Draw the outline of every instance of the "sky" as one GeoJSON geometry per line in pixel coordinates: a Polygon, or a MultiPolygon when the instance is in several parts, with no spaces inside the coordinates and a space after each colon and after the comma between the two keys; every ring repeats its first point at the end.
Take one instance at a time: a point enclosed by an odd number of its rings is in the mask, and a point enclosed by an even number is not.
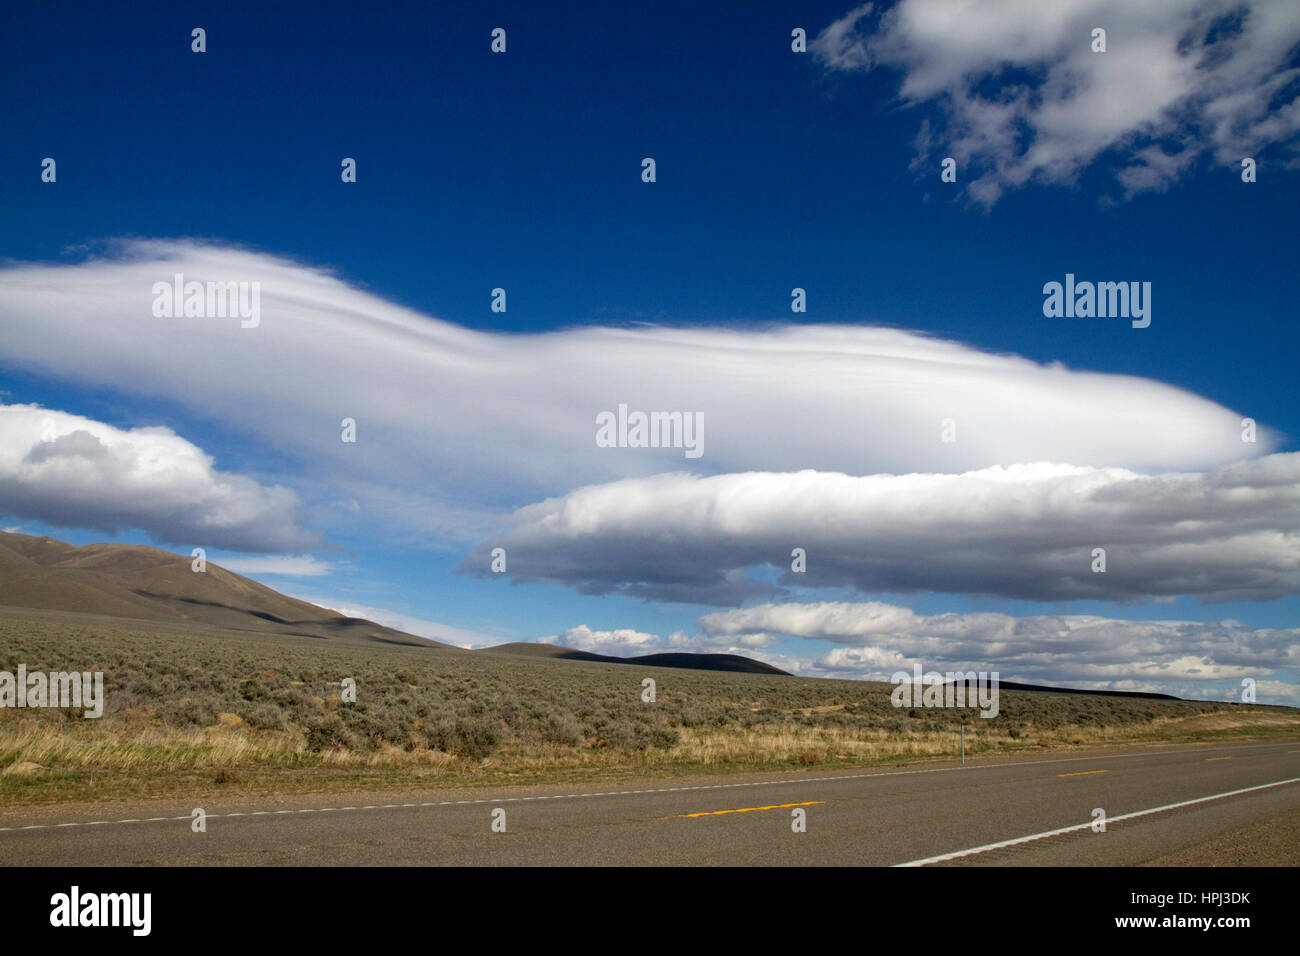
{"type": "Polygon", "coordinates": [[[1254,680],[1259,702],[1300,704],[1300,400],[1295,384],[1294,282],[1300,189],[1300,7],[1289,0],[903,2],[875,4],[436,4],[134,4],[122,10],[59,2],[4,10],[0,52],[0,528],[83,543],[110,540],[205,552],[210,560],[297,597],[466,647],[536,639],[617,655],[673,650],[742,652],[804,675],[886,679],[897,669],[998,670],[1003,679],[1230,699],[1254,680]],[[698,423],[693,446],[638,447],[598,428],[621,407],[698,423]],[[189,314],[160,302],[178,273],[184,282],[241,283],[252,315],[189,314]],[[1125,315],[1054,314],[1049,284],[1107,282],[1134,292],[1125,315]]]}

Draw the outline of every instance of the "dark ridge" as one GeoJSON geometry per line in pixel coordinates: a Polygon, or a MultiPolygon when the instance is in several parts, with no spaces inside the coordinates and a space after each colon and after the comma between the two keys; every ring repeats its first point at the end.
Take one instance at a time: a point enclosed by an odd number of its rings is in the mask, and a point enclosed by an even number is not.
{"type": "MultiPolygon", "coordinates": [[[[1169,700],[1179,700],[1182,699],[1172,695],[1150,692],[1142,692],[1054,687],[999,680],[999,689],[1073,694],[1134,699],[1169,700]]],[[[975,690],[975,683],[968,681],[952,681],[945,684],[965,684],[968,698],[975,690]]]]}
{"type": "Polygon", "coordinates": [[[725,654],[676,652],[627,657],[616,657],[543,644],[523,642],[514,642],[483,649],[479,652],[570,660],[674,668],[791,676],[789,673],[766,663],[737,655],[725,654]]]}
{"type": "Polygon", "coordinates": [[[792,676],[787,672],[769,664],[739,655],[704,653],[673,652],[647,655],[623,660],[627,662],[648,666],[770,674],[786,676],[792,676]]]}

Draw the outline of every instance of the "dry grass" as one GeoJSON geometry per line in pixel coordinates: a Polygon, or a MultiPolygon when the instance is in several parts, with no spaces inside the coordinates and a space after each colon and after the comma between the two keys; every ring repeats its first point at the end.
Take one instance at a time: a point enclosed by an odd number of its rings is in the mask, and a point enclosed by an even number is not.
{"type": "Polygon", "coordinates": [[[1262,738],[1300,735],[1300,709],[1146,700],[1003,690],[997,718],[982,720],[973,710],[895,709],[889,704],[890,685],[491,656],[390,646],[342,646],[318,640],[205,631],[185,632],[112,621],[71,623],[47,617],[0,616],[0,669],[102,670],[105,675],[105,716],[97,721],[56,710],[0,710],[0,804],[220,793],[262,793],[429,786],[808,767],[866,766],[956,755],[958,724],[967,724],[966,749],[971,755],[1142,742],[1262,738]],[[650,674],[658,681],[657,704],[642,704],[640,679],[650,674]],[[358,702],[344,705],[338,695],[343,677],[357,679],[358,702]]]}

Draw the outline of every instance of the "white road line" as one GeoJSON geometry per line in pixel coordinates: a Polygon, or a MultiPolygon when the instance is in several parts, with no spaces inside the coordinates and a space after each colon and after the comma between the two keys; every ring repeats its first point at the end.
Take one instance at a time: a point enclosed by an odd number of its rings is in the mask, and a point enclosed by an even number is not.
{"type": "MultiPolygon", "coordinates": [[[[1094,827],[1096,820],[1083,823],[1008,840],[894,865],[898,867],[918,867],[991,851],[1094,827]]],[[[1299,777],[1236,790],[1106,818],[1107,825],[1144,816],[1243,794],[1299,782],[1299,777]]]]}
{"type": "MultiPolygon", "coordinates": [[[[1201,750],[1177,750],[1031,760],[1002,763],[897,771],[882,771],[814,777],[790,777],[783,779],[717,784],[569,794],[469,799],[464,800],[361,807],[288,809],[273,811],[247,811],[205,814],[207,819],[240,817],[267,814],[289,814],[354,810],[427,807],[476,804],[494,804],[516,801],[562,800],[595,797],[728,789],[761,786],[790,785],[847,780],[944,773],[971,773],[976,771],[1022,767],[1029,768],[1052,764],[1211,752],[1227,749],[1235,751],[1292,745],[1288,742],[1208,748],[1201,750]]],[[[145,821],[134,819],[0,827],[0,832],[160,821],[192,820],[191,814],[172,817],[160,817],[145,821]]]]}

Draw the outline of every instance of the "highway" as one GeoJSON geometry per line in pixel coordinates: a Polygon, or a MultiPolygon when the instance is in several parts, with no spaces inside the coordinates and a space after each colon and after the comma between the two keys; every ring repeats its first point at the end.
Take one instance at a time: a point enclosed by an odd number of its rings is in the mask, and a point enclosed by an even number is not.
{"type": "MultiPolygon", "coordinates": [[[[5,808],[0,813],[0,864],[5,866],[184,865],[430,866],[599,865],[1013,865],[1139,865],[1224,840],[1229,836],[1300,812],[1300,742],[1239,745],[1209,745],[993,758],[961,765],[928,763],[866,771],[798,772],[643,781],[639,784],[543,786],[436,792],[225,798],[206,801],[5,808]],[[206,811],[206,832],[192,832],[192,807],[206,811]],[[796,810],[805,814],[806,832],[792,829],[796,810]],[[1098,808],[1108,819],[1104,833],[1095,829],[1098,808]]],[[[1264,863],[1297,865],[1300,850],[1291,842],[1269,850],[1264,863]]]]}

